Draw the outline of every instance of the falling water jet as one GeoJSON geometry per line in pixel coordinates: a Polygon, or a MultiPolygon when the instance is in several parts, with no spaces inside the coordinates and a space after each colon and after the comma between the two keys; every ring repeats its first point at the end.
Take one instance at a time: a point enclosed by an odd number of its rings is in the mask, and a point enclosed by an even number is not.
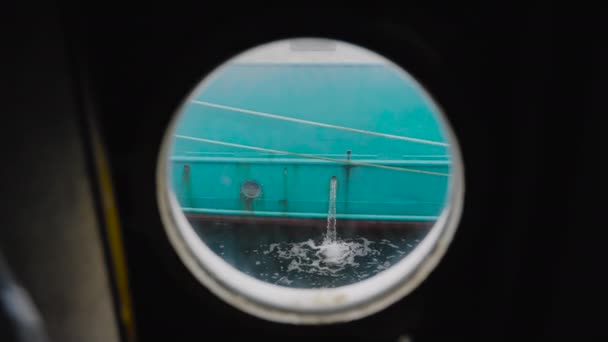
{"type": "Polygon", "coordinates": [[[400,259],[406,252],[400,251],[400,247],[385,239],[378,241],[371,241],[363,237],[357,238],[338,238],[337,233],[336,205],[337,189],[337,176],[330,178],[328,211],[327,218],[327,228],[322,237],[323,241],[319,245],[317,239],[310,239],[300,242],[282,242],[261,246],[263,252],[257,256],[273,259],[265,263],[256,261],[254,266],[263,269],[262,264],[280,264],[281,274],[276,273],[274,268],[271,273],[260,271],[257,276],[266,281],[275,283],[280,286],[299,287],[302,283],[306,283],[306,287],[330,287],[341,286],[345,281],[349,283],[368,278],[388,268],[394,262],[400,259]],[[389,253],[385,253],[387,248],[391,249],[389,253]]]}
{"type": "Polygon", "coordinates": [[[325,238],[321,247],[322,253],[325,258],[325,262],[336,264],[342,262],[344,257],[348,254],[349,248],[348,246],[337,241],[336,224],[336,212],[337,180],[336,176],[332,176],[330,181],[329,202],[327,225],[327,230],[325,238]]]}
{"type": "Polygon", "coordinates": [[[332,176],[330,182],[329,200],[329,204],[327,220],[327,230],[325,239],[325,243],[335,243],[337,238],[336,227],[336,210],[337,180],[336,176],[332,176]]]}

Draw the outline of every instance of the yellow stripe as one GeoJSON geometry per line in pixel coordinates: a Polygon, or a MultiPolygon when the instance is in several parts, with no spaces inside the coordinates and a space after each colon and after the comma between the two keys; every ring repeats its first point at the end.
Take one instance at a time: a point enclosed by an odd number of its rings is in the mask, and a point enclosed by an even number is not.
{"type": "Polygon", "coordinates": [[[119,299],[120,311],[120,319],[125,329],[128,341],[132,342],[136,340],[134,324],[134,317],[132,309],[132,303],[129,290],[127,269],[123,243],[118,212],[114,198],[112,184],[108,165],[103,148],[97,136],[97,132],[93,130],[93,142],[100,192],[103,208],[103,213],[105,221],[107,238],[109,246],[119,299]]]}

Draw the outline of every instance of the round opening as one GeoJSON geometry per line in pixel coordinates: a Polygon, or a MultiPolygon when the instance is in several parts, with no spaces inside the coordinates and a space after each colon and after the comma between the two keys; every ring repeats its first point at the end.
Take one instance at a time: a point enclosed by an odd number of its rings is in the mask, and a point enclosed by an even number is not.
{"type": "Polygon", "coordinates": [[[355,45],[333,40],[300,38],[273,42],[248,50],[226,62],[202,80],[181,105],[167,130],[160,153],[157,176],[159,205],[167,233],[180,258],[201,283],[225,301],[244,311],[269,320],[302,324],[316,324],[349,321],[377,312],[405,296],[423,281],[443,255],[455,232],[462,208],[464,189],[462,160],[456,139],[443,113],[433,99],[411,75],[380,55],[355,45]]]}
{"type": "Polygon", "coordinates": [[[257,182],[253,181],[247,181],[242,184],[241,189],[242,194],[246,197],[251,199],[256,198],[260,195],[261,191],[261,187],[260,186],[257,182]]]}

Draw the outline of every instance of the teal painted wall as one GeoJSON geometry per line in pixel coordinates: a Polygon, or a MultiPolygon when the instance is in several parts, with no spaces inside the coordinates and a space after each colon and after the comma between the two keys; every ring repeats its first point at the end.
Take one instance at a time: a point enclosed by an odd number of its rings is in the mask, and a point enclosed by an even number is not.
{"type": "MultiPolygon", "coordinates": [[[[434,219],[444,206],[449,177],[359,166],[347,167],[343,164],[273,154],[177,138],[171,150],[170,177],[178,199],[186,211],[217,213],[236,215],[246,214],[301,217],[325,217],[328,205],[329,181],[332,175],[338,177],[337,216],[359,219],[388,219],[423,220],[434,219]],[[240,195],[240,185],[246,180],[254,180],[262,185],[262,196],[246,204],[240,195]]],[[[233,64],[223,69],[195,98],[197,100],[300,119],[440,142],[446,141],[429,103],[410,80],[381,65],[347,65],[233,64]]],[[[443,173],[450,173],[448,148],[367,135],[249,115],[238,112],[190,103],[183,110],[175,134],[265,148],[346,160],[346,150],[352,151],[351,158],[356,161],[443,173]]]]}

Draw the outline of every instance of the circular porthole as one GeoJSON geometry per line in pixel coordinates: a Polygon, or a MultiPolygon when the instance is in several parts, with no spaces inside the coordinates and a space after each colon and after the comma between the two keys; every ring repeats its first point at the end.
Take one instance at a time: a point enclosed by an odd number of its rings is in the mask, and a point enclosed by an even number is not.
{"type": "Polygon", "coordinates": [[[256,198],[260,195],[261,191],[261,187],[260,186],[257,182],[253,181],[246,181],[242,184],[241,189],[241,193],[247,198],[252,199],[256,198]]]}
{"type": "Polygon", "coordinates": [[[443,255],[455,232],[462,208],[464,193],[463,165],[456,139],[443,113],[431,97],[411,75],[380,55],[352,44],[326,39],[292,39],[265,44],[244,52],[221,65],[203,80],[179,107],[164,137],[157,170],[158,198],[166,231],[179,256],[200,282],[225,301],[244,311],[269,320],[301,324],[316,324],[349,321],[377,312],[405,296],[423,281],[443,255]]]}

